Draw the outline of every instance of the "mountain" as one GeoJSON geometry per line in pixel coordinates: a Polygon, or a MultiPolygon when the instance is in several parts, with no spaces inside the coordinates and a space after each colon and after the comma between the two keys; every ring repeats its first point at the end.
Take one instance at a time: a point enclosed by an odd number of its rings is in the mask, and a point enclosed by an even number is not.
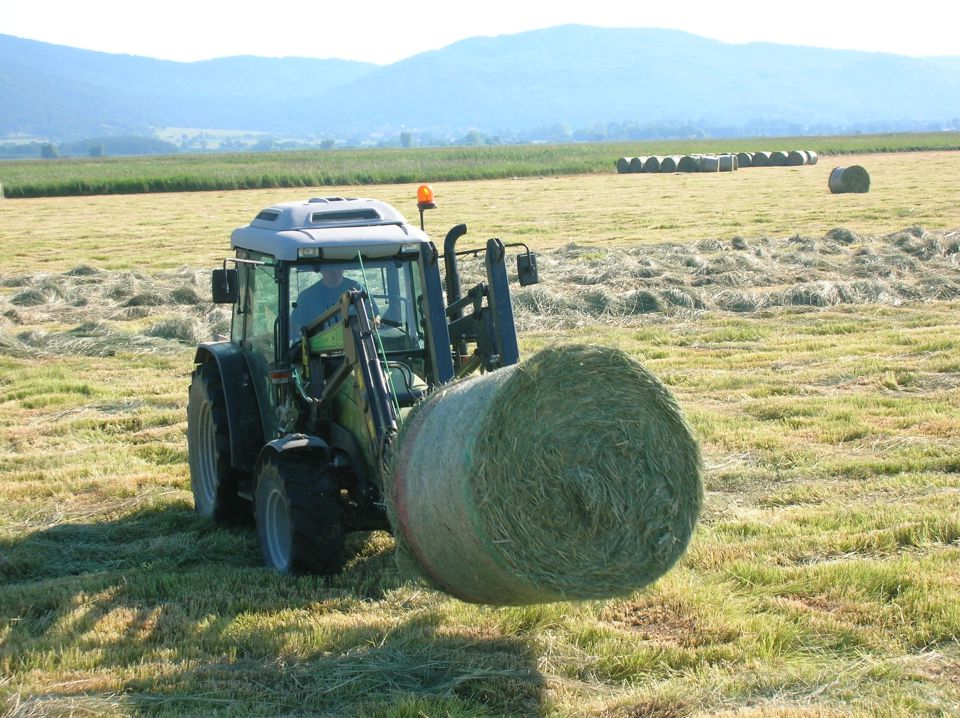
{"type": "Polygon", "coordinates": [[[238,57],[191,63],[181,63],[86,51],[0,35],[0,137],[21,134],[64,140],[95,136],[144,133],[166,127],[233,129],[315,137],[398,133],[401,129],[448,135],[474,130],[511,136],[559,126],[575,129],[615,123],[684,125],[762,134],[781,127],[795,133],[884,125],[917,129],[959,122],[960,114],[960,57],[918,58],[890,54],[832,50],[764,43],[732,45],[677,31],[650,29],[613,29],[571,25],[504,36],[471,38],[385,66],[338,60],[238,57]]]}
{"type": "Polygon", "coordinates": [[[64,140],[103,135],[150,133],[154,128],[169,127],[270,130],[276,117],[276,104],[292,104],[356,79],[378,66],[354,61],[283,58],[234,57],[191,63],[183,63],[87,51],[8,36],[0,34],[0,135],[24,134],[64,140]]]}

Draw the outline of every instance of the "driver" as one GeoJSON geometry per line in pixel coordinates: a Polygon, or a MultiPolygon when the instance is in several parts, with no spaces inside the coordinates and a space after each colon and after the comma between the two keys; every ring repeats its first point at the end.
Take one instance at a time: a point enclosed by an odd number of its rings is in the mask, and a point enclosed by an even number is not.
{"type": "MultiPolygon", "coordinates": [[[[343,268],[330,266],[321,269],[321,279],[310,286],[300,293],[291,313],[291,325],[295,332],[338,302],[343,293],[352,290],[362,290],[362,285],[349,277],[345,277],[343,268]]],[[[376,307],[373,307],[374,314],[377,314],[376,307]]],[[[330,323],[335,323],[335,317],[330,323]]]]}

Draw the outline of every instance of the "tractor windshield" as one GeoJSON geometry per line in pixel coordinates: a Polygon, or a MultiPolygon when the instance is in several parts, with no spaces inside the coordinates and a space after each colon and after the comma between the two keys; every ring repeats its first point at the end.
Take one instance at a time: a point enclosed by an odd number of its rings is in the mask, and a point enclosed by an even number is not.
{"type": "Polygon", "coordinates": [[[325,261],[320,263],[294,265],[290,275],[290,337],[295,342],[301,328],[337,303],[343,293],[355,289],[365,290],[369,298],[369,304],[379,324],[379,333],[387,350],[408,351],[422,348],[420,306],[421,289],[417,262],[390,259],[364,261],[362,267],[358,261],[340,262],[325,261]]]}

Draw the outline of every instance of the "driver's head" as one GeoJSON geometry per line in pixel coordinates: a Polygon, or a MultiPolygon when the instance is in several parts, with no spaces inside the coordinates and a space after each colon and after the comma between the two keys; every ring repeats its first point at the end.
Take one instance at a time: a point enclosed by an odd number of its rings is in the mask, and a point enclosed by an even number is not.
{"type": "Polygon", "coordinates": [[[335,268],[325,268],[322,272],[322,280],[325,285],[329,287],[335,287],[340,285],[343,280],[343,270],[335,268]]]}

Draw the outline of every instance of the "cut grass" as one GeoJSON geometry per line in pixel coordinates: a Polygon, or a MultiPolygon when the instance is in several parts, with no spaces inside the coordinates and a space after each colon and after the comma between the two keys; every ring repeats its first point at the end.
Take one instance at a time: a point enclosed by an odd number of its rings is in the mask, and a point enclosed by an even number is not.
{"type": "MultiPolygon", "coordinates": [[[[556,342],[592,342],[625,349],[670,384],[703,446],[708,500],[691,548],[677,567],[648,589],[621,600],[503,608],[469,606],[402,579],[392,563],[392,538],[380,533],[355,537],[355,557],[340,577],[282,578],[262,568],[253,532],[219,530],[194,516],[185,457],[185,404],[193,351],[190,340],[146,335],[151,328],[189,315],[212,329],[209,304],[185,302],[184,286],[205,297],[204,273],[176,268],[214,266],[227,251],[226,231],[278,196],[257,192],[0,202],[4,262],[0,294],[0,352],[0,700],[9,716],[62,715],[633,716],[947,716],[960,704],[960,435],[960,298],[924,296],[823,306],[779,303],[741,314],[723,306],[697,278],[754,278],[735,291],[775,292],[816,281],[840,282],[858,257],[871,257],[870,272],[899,272],[898,281],[956,280],[948,230],[958,227],[955,162],[938,165],[940,187],[913,198],[929,232],[897,243],[901,222],[877,203],[878,220],[852,220],[858,205],[830,206],[825,183],[795,205],[794,194],[808,191],[802,175],[762,199],[777,177],[706,189],[658,176],[659,203],[633,208],[654,189],[617,176],[442,185],[434,227],[470,220],[470,238],[514,237],[510,227],[537,226],[544,284],[516,294],[524,355],[556,342]],[[716,222],[726,201],[791,214],[784,234],[737,230],[750,249],[737,251],[716,222]],[[703,297],[700,309],[668,303],[643,313],[621,312],[620,294],[641,289],[659,298],[668,286],[703,297]],[[683,225],[670,236],[624,229],[624,212],[653,224],[683,225]],[[824,234],[838,225],[855,230],[860,239],[835,254],[824,234]],[[940,240],[944,252],[925,259],[906,251],[924,237],[940,240]],[[549,291],[558,304],[538,311],[521,300],[532,291],[549,291]],[[21,291],[59,287],[32,306],[9,303],[21,291]],[[164,302],[131,308],[124,304],[140,294],[157,294],[164,302]],[[740,266],[729,259],[754,250],[756,265],[740,266]],[[590,205],[570,203],[586,186],[590,205]],[[97,276],[79,265],[121,270],[97,276]],[[702,209],[700,218],[682,219],[692,205],[702,209]],[[42,220],[60,212],[73,224],[42,220]],[[67,229],[87,239],[64,243],[67,229]]],[[[877,186],[863,202],[908,192],[909,161],[892,155],[869,159],[877,186]]],[[[402,205],[412,187],[390,186],[369,192],[402,205]]]]}

